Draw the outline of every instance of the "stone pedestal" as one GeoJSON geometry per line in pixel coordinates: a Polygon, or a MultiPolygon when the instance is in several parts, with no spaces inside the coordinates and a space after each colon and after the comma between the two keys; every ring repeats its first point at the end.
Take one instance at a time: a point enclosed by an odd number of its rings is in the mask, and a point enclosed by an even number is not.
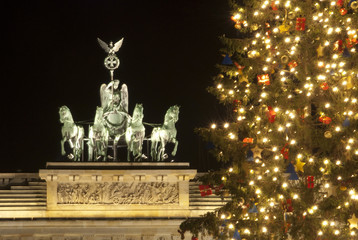
{"type": "Polygon", "coordinates": [[[153,163],[93,162],[59,163],[49,162],[46,169],[40,170],[39,174],[42,179],[46,180],[47,184],[47,204],[46,217],[75,218],[150,218],[156,218],[160,217],[171,218],[181,218],[190,216],[189,205],[189,180],[193,178],[196,174],[196,170],[189,169],[189,163],[153,163]]]}

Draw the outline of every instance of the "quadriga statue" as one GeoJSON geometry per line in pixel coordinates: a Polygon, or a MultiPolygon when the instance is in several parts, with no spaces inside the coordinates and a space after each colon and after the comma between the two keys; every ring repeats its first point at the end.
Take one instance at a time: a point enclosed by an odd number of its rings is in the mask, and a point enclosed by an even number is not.
{"type": "Polygon", "coordinates": [[[65,146],[64,146],[67,141],[69,145],[72,150],[72,153],[68,154],[68,158],[74,161],[79,161],[81,160],[82,148],[82,143],[84,136],[84,130],[82,126],[77,126],[74,122],[72,115],[69,108],[67,106],[63,106],[59,109],[60,121],[63,125],[61,130],[62,134],[61,147],[61,152],[63,156],[66,155],[65,146]]]}
{"type": "Polygon", "coordinates": [[[175,105],[169,108],[166,113],[164,118],[164,122],[162,126],[154,128],[151,135],[151,156],[153,161],[164,161],[168,156],[165,151],[165,147],[167,143],[175,143],[174,148],[171,154],[175,157],[177,149],[178,143],[176,139],[177,131],[174,124],[178,121],[179,110],[179,106],[175,105]]]}
{"type": "Polygon", "coordinates": [[[132,153],[134,157],[134,161],[140,161],[142,157],[143,158],[146,158],[146,156],[142,155],[142,148],[143,142],[145,135],[145,128],[142,122],[144,116],[143,112],[143,108],[142,104],[136,104],[135,109],[134,107],[133,115],[127,128],[125,138],[126,138],[127,148],[127,161],[130,161],[131,157],[131,153],[132,153]]]}

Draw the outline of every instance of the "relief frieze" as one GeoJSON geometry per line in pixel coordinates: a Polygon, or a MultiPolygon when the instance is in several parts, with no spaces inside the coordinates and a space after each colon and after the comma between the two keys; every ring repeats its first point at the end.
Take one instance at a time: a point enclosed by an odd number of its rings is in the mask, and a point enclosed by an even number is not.
{"type": "Polygon", "coordinates": [[[177,183],[157,182],[105,182],[103,183],[58,183],[57,190],[57,204],[93,204],[116,205],[127,205],[131,204],[148,205],[179,204],[179,191],[177,183]]]}

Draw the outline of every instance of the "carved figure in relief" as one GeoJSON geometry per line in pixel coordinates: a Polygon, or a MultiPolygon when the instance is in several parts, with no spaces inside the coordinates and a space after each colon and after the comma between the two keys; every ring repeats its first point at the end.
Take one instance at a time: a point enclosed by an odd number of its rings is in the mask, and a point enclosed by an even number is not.
{"type": "Polygon", "coordinates": [[[177,131],[174,124],[178,121],[179,110],[179,106],[175,105],[170,107],[167,111],[165,115],[163,126],[154,128],[151,135],[151,156],[153,161],[164,161],[168,156],[165,151],[165,147],[167,143],[174,143],[174,148],[171,154],[175,157],[176,153],[178,144],[177,138],[176,140],[177,131]]]}
{"type": "Polygon", "coordinates": [[[84,137],[84,130],[82,126],[77,126],[74,122],[72,115],[69,108],[67,106],[63,106],[59,109],[60,121],[63,125],[61,130],[62,134],[61,145],[61,151],[62,155],[66,155],[65,146],[64,148],[65,142],[68,142],[70,147],[72,150],[72,154],[68,154],[68,158],[73,160],[74,161],[80,161],[81,156],[82,152],[82,141],[84,137]]]}
{"type": "Polygon", "coordinates": [[[132,153],[134,157],[134,161],[139,161],[142,157],[146,158],[142,153],[142,148],[143,142],[145,135],[145,128],[142,122],[144,116],[143,112],[143,108],[142,104],[136,104],[135,109],[134,107],[133,115],[128,126],[126,130],[126,135],[125,135],[127,146],[127,161],[130,161],[130,154],[132,153]]]}
{"type": "Polygon", "coordinates": [[[85,183],[71,184],[58,184],[57,193],[57,200],[58,204],[113,204],[117,205],[132,204],[155,205],[158,204],[177,204],[179,200],[178,184],[174,184],[159,182],[150,182],[148,183],[105,183],[89,184],[85,183]]]}

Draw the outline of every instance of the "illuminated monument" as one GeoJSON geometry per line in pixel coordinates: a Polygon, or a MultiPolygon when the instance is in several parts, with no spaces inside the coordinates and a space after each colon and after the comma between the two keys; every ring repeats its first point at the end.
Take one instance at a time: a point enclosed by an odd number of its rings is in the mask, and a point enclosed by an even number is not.
{"type": "Polygon", "coordinates": [[[170,107],[165,115],[163,124],[149,125],[152,129],[150,137],[146,138],[142,104],[136,104],[132,116],[128,112],[128,93],[127,86],[113,79],[114,71],[119,65],[119,60],[115,54],[121,46],[123,39],[116,43],[107,44],[98,39],[100,44],[108,54],[104,63],[110,71],[111,81],[100,87],[101,106],[98,106],[94,120],[88,127],[84,127],[74,121],[68,107],[62,106],[59,111],[62,128],[62,138],[61,143],[62,153],[68,160],[63,162],[47,162],[46,169],[40,169],[38,173],[0,173],[0,240],[178,240],[182,238],[191,239],[190,235],[181,235],[178,231],[180,223],[188,217],[197,217],[223,205],[226,201],[219,196],[212,195],[203,197],[198,188],[199,183],[192,181],[197,174],[196,170],[189,168],[189,163],[181,162],[172,162],[171,158],[176,155],[177,145],[175,124],[178,120],[179,107],[175,106],[170,107]],[[142,153],[144,140],[151,143],[149,157],[142,153]],[[127,156],[120,158],[117,150],[124,146],[127,150],[127,156]],[[166,146],[169,142],[175,145],[170,154],[166,150],[166,146]]]}

